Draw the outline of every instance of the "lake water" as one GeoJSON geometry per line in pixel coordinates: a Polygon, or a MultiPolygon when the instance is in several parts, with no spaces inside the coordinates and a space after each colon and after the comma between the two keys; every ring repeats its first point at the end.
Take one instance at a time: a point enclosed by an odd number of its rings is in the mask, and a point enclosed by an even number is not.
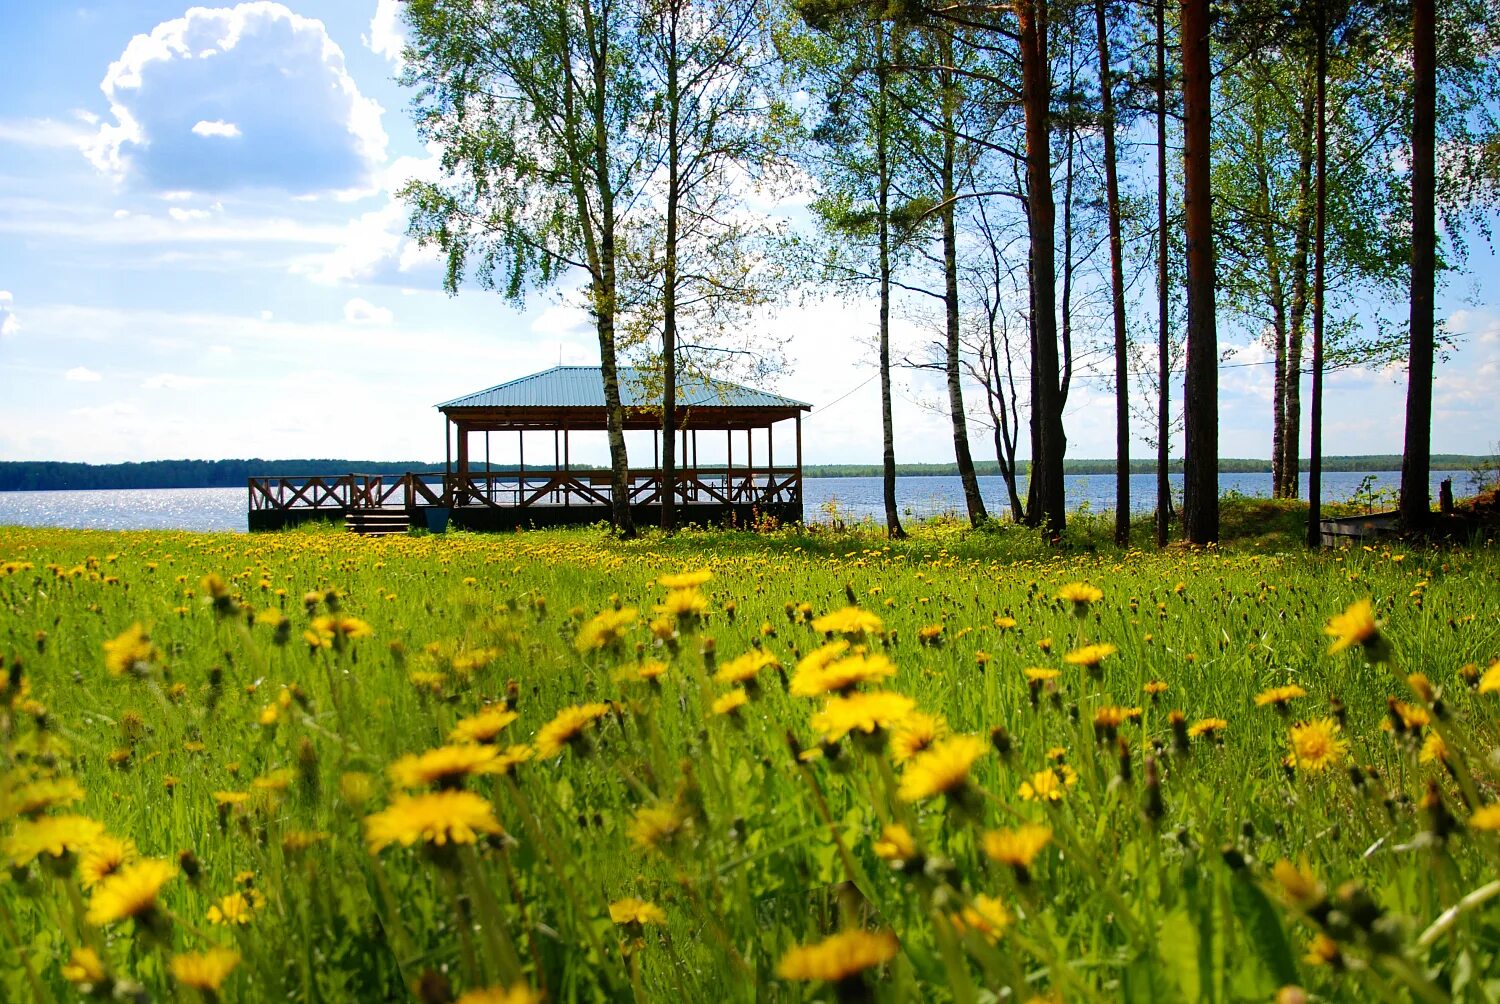
{"type": "MultiPolygon", "coordinates": [[[[0,525],[51,526],[95,529],[172,529],[202,531],[245,531],[248,492],[243,488],[196,489],[109,490],[70,492],[0,492],[0,525]]],[[[864,478],[810,478],[805,480],[805,512],[809,521],[825,519],[825,506],[832,501],[849,520],[868,516],[883,522],[880,477],[864,478]]],[[[948,512],[963,512],[964,502],[958,477],[902,477],[897,481],[897,499],[904,517],[921,518],[948,512]]],[[[1114,475],[1074,475],[1065,478],[1068,508],[1112,509],[1114,505],[1114,475]]],[[[1221,474],[1220,490],[1265,497],[1271,493],[1270,474],[1221,474]]],[[[1367,475],[1357,472],[1323,474],[1323,499],[1342,500],[1351,497],[1367,475]]],[[[1148,474],[1131,477],[1131,502],[1133,511],[1151,511],[1155,505],[1155,477],[1148,474]]],[[[1004,481],[998,477],[980,477],[981,492],[990,513],[1008,513],[1004,481]]],[[[1433,472],[1431,492],[1435,500],[1441,479],[1452,477],[1456,494],[1465,495],[1470,480],[1467,472],[1433,472]]],[[[1399,484],[1399,472],[1374,472],[1375,488],[1395,490],[1399,484]]],[[[1174,490],[1181,491],[1181,475],[1171,475],[1174,490]]],[[[1301,483],[1304,496],[1308,482],[1304,473],[1301,483]]]]}

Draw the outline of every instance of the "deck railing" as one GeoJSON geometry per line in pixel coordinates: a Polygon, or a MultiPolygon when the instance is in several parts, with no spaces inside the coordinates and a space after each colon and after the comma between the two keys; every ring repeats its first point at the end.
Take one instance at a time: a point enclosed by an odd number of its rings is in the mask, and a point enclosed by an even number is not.
{"type": "MultiPolygon", "coordinates": [[[[354,474],[338,476],[261,476],[247,480],[250,510],[303,510],[341,512],[351,509],[412,508],[435,506],[511,508],[542,507],[608,507],[612,500],[612,477],[609,471],[542,470],[522,472],[471,472],[466,475],[435,473],[409,473],[397,476],[354,474]]],[[[698,467],[675,472],[677,505],[799,504],[802,497],[802,475],[796,467],[722,468],[698,467]]],[[[628,473],[627,490],[631,505],[661,504],[663,473],[658,469],[633,469],[628,473]]]]}

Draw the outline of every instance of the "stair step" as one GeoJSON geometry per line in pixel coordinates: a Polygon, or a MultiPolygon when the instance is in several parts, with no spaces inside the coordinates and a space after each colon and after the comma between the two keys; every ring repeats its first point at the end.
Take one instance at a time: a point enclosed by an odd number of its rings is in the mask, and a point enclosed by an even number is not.
{"type": "Polygon", "coordinates": [[[380,536],[406,533],[410,528],[409,514],[404,510],[386,509],[351,509],[345,513],[345,527],[347,532],[356,533],[369,536],[380,536]]]}

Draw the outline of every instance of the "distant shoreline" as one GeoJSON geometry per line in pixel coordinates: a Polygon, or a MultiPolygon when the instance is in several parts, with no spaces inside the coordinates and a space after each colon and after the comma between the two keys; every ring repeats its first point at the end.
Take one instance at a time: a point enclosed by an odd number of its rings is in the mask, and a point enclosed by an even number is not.
{"type": "MultiPolygon", "coordinates": [[[[430,463],[323,459],[266,460],[254,458],[216,461],[172,460],[102,465],[40,461],[0,461],[0,491],[59,491],[243,487],[249,477],[270,475],[285,476],[340,475],[350,473],[396,476],[410,472],[443,471],[443,465],[430,463]]],[[[1388,472],[1401,470],[1401,455],[1355,455],[1324,457],[1324,472],[1388,472]]],[[[880,464],[805,464],[805,478],[880,477],[882,470],[880,464]]],[[[1431,470],[1461,470],[1495,465],[1495,458],[1477,455],[1432,454],[1431,470]]],[[[1112,475],[1116,470],[1114,460],[1078,458],[1065,461],[1065,475],[1112,475]]],[[[957,476],[957,467],[951,463],[898,464],[896,474],[902,477],[957,476]]],[[[1220,461],[1220,474],[1271,472],[1270,460],[1255,458],[1226,458],[1220,461]]],[[[1131,474],[1154,474],[1155,460],[1132,460],[1131,474]]],[[[1001,474],[995,461],[976,463],[978,476],[993,477],[1001,474]]],[[[1170,473],[1181,473],[1181,460],[1171,461],[1170,473]]],[[[494,465],[493,472],[513,472],[515,467],[494,465]]],[[[1018,474],[1025,476],[1028,471],[1027,461],[1020,461],[1018,474]]],[[[574,469],[604,469],[590,465],[574,465],[574,469]]]]}

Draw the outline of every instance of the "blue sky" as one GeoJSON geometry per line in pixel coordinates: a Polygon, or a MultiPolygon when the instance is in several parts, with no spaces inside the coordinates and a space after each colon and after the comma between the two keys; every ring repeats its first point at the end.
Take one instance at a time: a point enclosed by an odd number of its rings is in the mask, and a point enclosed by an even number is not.
{"type": "MultiPolygon", "coordinates": [[[[447,297],[435,262],[404,237],[405,211],[391,193],[410,177],[432,176],[436,161],[415,137],[396,75],[400,32],[394,0],[309,0],[194,9],[153,0],[41,5],[3,0],[8,42],[0,66],[0,458],[105,462],[170,458],[335,456],[368,459],[438,459],[444,450],[436,402],[555,364],[598,361],[587,316],[564,300],[542,295],[519,310],[480,290],[447,297]]],[[[874,462],[880,455],[877,389],[866,344],[875,322],[874,302],[814,301],[763,317],[766,330],[790,336],[788,371],[773,388],[817,405],[804,428],[809,462],[874,462]]],[[[1472,276],[1451,283],[1438,305],[1463,347],[1438,370],[1433,445],[1436,451],[1488,452],[1500,441],[1500,271],[1484,245],[1475,245],[1472,276]]],[[[1324,448],[1329,453],[1400,452],[1405,374],[1354,370],[1330,378],[1324,448]]],[[[1270,367],[1242,366],[1222,371],[1221,450],[1226,457],[1268,455],[1270,367]]],[[[899,381],[897,456],[908,461],[951,461],[951,439],[935,387],[918,378],[899,381]]],[[[1113,452],[1113,410],[1098,380],[1075,388],[1067,414],[1070,456],[1107,456],[1113,452]]],[[[911,343],[924,338],[916,320],[902,320],[897,335],[911,343]]],[[[976,456],[991,457],[988,435],[975,431],[976,456]]],[[[1253,345],[1235,355],[1241,363],[1265,358],[1253,345]]]]}

